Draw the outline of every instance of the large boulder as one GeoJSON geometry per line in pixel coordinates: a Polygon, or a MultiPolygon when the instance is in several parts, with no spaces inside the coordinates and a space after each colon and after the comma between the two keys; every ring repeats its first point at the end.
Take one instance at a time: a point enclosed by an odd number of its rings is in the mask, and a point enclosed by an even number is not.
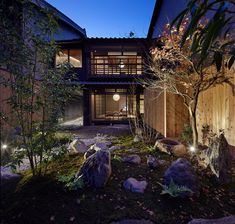
{"type": "Polygon", "coordinates": [[[144,193],[144,189],[145,190],[147,186],[147,182],[145,181],[139,181],[134,178],[131,177],[127,179],[123,184],[123,186],[124,188],[133,192],[140,193],[144,193]]]}
{"type": "Polygon", "coordinates": [[[89,148],[84,155],[85,160],[86,159],[97,151],[100,150],[108,150],[109,148],[108,149],[109,144],[106,142],[98,142],[96,143],[89,148]]]}
{"type": "Polygon", "coordinates": [[[85,153],[88,149],[88,148],[85,144],[85,143],[77,139],[74,139],[69,145],[68,149],[70,154],[75,153],[85,153]]]}
{"type": "Polygon", "coordinates": [[[195,219],[191,220],[188,224],[235,224],[235,215],[230,215],[232,216],[229,216],[217,219],[195,219]]]}
{"type": "Polygon", "coordinates": [[[135,164],[140,164],[141,163],[141,159],[140,156],[139,156],[136,154],[131,154],[133,155],[128,155],[124,157],[121,159],[123,163],[124,162],[135,164]]]}
{"type": "Polygon", "coordinates": [[[107,150],[99,150],[94,153],[94,154],[90,156],[86,159],[78,173],[76,175],[77,177],[81,176],[83,181],[86,186],[94,187],[97,188],[104,187],[108,180],[111,174],[111,163],[110,152],[107,150]]]}
{"type": "MultiPolygon", "coordinates": [[[[164,184],[167,186],[169,186],[172,180],[173,180],[176,185],[180,187],[181,186],[187,187],[188,188],[195,193],[198,191],[198,185],[196,176],[193,168],[190,162],[187,160],[183,158],[179,158],[171,164],[171,166],[165,171],[164,176],[164,184]]],[[[193,193],[186,191],[188,192],[184,192],[180,193],[180,196],[184,197],[185,196],[189,196],[193,193]]]]}
{"type": "Polygon", "coordinates": [[[198,156],[199,160],[199,164],[205,167],[209,166],[212,172],[214,173],[221,183],[229,183],[231,180],[232,159],[230,152],[228,143],[223,133],[218,137],[215,137],[211,142],[210,146],[207,148],[203,150],[199,151],[199,155],[198,156]]]}
{"type": "Polygon", "coordinates": [[[179,145],[181,144],[177,141],[167,138],[162,138],[164,139],[158,139],[155,143],[154,148],[156,148],[163,152],[167,153],[168,154],[172,154],[173,147],[177,145],[179,145]]]}

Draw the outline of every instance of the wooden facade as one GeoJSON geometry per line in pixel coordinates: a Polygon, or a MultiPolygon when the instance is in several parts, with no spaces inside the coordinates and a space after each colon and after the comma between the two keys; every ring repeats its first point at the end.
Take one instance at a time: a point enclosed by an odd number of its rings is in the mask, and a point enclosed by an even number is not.
{"type": "Polygon", "coordinates": [[[151,89],[145,89],[144,94],[145,102],[145,111],[144,115],[146,123],[151,127],[162,133],[165,137],[169,137],[174,138],[179,136],[182,132],[185,124],[189,124],[189,117],[187,109],[183,104],[183,99],[179,96],[175,95],[165,92],[161,93],[157,90],[151,89]]]}
{"type": "MultiPolygon", "coordinates": [[[[223,129],[225,132],[225,136],[229,144],[235,146],[235,96],[233,95],[231,86],[225,84],[222,85],[218,85],[202,93],[199,98],[197,117],[198,128],[199,136],[199,140],[202,141],[202,132],[201,130],[203,125],[209,125],[209,128],[215,133],[219,134],[219,129],[223,129]]],[[[232,82],[235,86],[235,74],[234,76],[235,68],[231,72],[233,76],[232,82]]]]}

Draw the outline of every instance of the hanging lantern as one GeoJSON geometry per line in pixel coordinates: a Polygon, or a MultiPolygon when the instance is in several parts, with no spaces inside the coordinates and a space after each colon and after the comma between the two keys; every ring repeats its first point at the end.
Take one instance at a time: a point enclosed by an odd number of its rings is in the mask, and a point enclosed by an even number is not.
{"type": "Polygon", "coordinates": [[[118,94],[114,94],[113,97],[114,102],[115,101],[119,101],[120,99],[120,95],[118,94]]]}

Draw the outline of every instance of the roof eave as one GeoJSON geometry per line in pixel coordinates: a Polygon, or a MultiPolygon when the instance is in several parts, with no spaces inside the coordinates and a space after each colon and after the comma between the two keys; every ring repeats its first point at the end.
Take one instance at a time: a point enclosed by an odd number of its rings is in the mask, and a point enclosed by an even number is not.
{"type": "Polygon", "coordinates": [[[44,8],[48,8],[54,11],[56,15],[59,19],[60,20],[74,28],[74,29],[80,33],[83,38],[87,38],[86,31],[84,28],[82,28],[68,17],[60,11],[50,4],[44,0],[30,0],[31,2],[39,7],[44,8]]]}
{"type": "Polygon", "coordinates": [[[147,39],[151,39],[154,31],[155,25],[158,19],[159,14],[161,9],[162,3],[163,5],[163,0],[156,0],[156,1],[153,13],[150,24],[148,32],[147,39]]]}

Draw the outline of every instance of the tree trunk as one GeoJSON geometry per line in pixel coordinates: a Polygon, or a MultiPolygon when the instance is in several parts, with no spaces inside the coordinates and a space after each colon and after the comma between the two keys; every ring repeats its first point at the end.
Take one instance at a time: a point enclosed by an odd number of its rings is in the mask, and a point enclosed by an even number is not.
{"type": "Polygon", "coordinates": [[[195,149],[196,151],[198,147],[198,133],[196,123],[196,114],[192,114],[191,118],[190,116],[191,121],[191,125],[193,134],[193,146],[195,149]]]}
{"type": "Polygon", "coordinates": [[[195,149],[196,151],[198,148],[198,135],[197,126],[196,115],[197,103],[197,99],[190,102],[188,109],[189,109],[190,119],[191,126],[193,134],[193,146],[195,149]]]}

